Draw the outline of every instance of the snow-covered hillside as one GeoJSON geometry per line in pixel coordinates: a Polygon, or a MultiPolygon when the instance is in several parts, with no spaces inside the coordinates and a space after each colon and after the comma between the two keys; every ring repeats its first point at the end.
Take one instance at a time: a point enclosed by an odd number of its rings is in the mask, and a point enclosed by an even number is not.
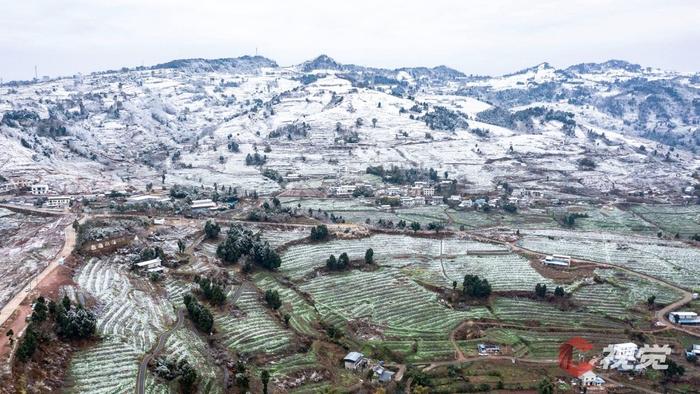
{"type": "Polygon", "coordinates": [[[654,70],[618,61],[573,66],[559,71],[546,63],[502,77],[472,77],[446,67],[382,69],[340,64],[326,56],[285,68],[263,57],[207,60],[203,59],[178,60],[148,68],[129,69],[29,83],[11,83],[0,86],[0,176],[45,183],[60,193],[90,193],[160,184],[165,174],[165,184],[225,185],[265,194],[281,189],[268,169],[284,177],[297,173],[304,181],[284,183],[285,188],[313,188],[328,184],[355,180],[372,181],[364,172],[369,165],[434,168],[466,183],[476,191],[493,189],[500,181],[582,194],[656,186],[673,194],[692,182],[699,163],[694,153],[700,108],[700,76],[654,70]],[[246,156],[260,154],[259,162],[246,164],[246,156]]]}

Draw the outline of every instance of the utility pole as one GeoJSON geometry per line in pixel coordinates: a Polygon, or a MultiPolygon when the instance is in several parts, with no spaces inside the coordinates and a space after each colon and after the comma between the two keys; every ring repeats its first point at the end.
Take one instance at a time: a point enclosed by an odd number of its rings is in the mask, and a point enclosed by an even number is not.
{"type": "Polygon", "coordinates": [[[35,65],[34,70],[35,76],[35,80],[38,80],[38,67],[39,66],[35,65]]]}

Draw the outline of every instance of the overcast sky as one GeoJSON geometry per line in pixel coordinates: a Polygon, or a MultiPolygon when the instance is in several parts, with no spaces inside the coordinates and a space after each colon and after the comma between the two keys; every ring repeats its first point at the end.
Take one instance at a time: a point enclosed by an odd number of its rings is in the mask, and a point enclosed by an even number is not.
{"type": "Polygon", "coordinates": [[[324,53],[340,62],[385,67],[448,65],[469,74],[503,74],[546,61],[560,67],[582,62],[601,61],[613,58],[680,71],[700,71],[700,0],[631,0],[613,1],[591,0],[487,0],[483,1],[413,0],[274,1],[150,0],[0,0],[0,78],[7,80],[33,78],[36,64],[40,75],[54,76],[140,65],[149,65],[178,58],[201,57],[230,57],[258,53],[285,65],[296,64],[324,53]]]}

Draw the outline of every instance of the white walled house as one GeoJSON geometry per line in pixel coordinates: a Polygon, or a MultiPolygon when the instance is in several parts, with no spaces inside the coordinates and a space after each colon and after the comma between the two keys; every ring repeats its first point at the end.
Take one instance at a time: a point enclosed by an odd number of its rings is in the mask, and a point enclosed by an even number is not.
{"type": "Polygon", "coordinates": [[[688,311],[676,311],[669,313],[669,320],[674,323],[680,325],[695,325],[700,324],[700,318],[697,313],[688,311]]]}
{"type": "Polygon", "coordinates": [[[71,197],[67,196],[49,196],[47,199],[46,205],[47,207],[56,208],[62,208],[67,207],[69,206],[71,201],[71,197]]]}
{"type": "Polygon", "coordinates": [[[350,352],[343,358],[344,365],[346,369],[354,370],[361,369],[366,364],[366,360],[363,354],[358,352],[350,352]]]}
{"type": "Polygon", "coordinates": [[[48,194],[49,190],[49,189],[48,185],[44,184],[33,184],[35,185],[31,185],[30,190],[31,194],[34,195],[43,195],[48,194]]]}

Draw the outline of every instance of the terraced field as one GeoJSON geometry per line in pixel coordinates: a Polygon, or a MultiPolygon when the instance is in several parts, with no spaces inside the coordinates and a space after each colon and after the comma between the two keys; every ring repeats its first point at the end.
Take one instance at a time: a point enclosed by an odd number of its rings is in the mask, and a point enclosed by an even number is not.
{"type": "Polygon", "coordinates": [[[700,288],[700,267],[696,263],[700,258],[700,251],[689,247],[679,242],[663,241],[657,241],[653,238],[625,237],[610,236],[606,240],[604,235],[591,233],[565,232],[555,232],[553,236],[548,233],[527,235],[519,242],[520,246],[543,253],[549,253],[566,254],[576,258],[586,259],[620,266],[650,275],[665,280],[682,287],[693,288],[700,288]]]}
{"type": "Polygon", "coordinates": [[[533,210],[522,211],[517,214],[489,213],[469,210],[465,211],[458,211],[449,209],[445,212],[449,217],[457,226],[464,225],[466,229],[473,229],[495,227],[508,227],[514,229],[539,228],[558,228],[559,226],[550,215],[543,211],[533,210]]]}
{"type": "Polygon", "coordinates": [[[632,208],[633,211],[645,220],[654,224],[669,234],[674,234],[679,233],[683,238],[687,238],[695,234],[700,234],[700,208],[696,205],[681,206],[661,205],[637,205],[632,208]]]}
{"type": "Polygon", "coordinates": [[[372,323],[383,327],[385,336],[393,338],[411,338],[415,337],[445,339],[451,329],[465,319],[486,317],[491,314],[484,308],[475,308],[469,311],[455,311],[440,303],[435,295],[393,269],[384,269],[374,272],[353,271],[346,273],[320,276],[301,285],[300,289],[308,293],[313,297],[316,307],[326,321],[342,327],[348,320],[363,318],[369,319],[372,323]]]}
{"type": "Polygon", "coordinates": [[[121,392],[133,390],[140,357],[153,346],[158,334],[166,329],[176,318],[169,302],[155,297],[156,292],[138,290],[132,284],[132,280],[139,280],[141,286],[150,286],[149,282],[138,279],[129,279],[127,265],[110,260],[93,258],[83,266],[75,278],[82,292],[88,293],[96,299],[97,333],[104,339],[94,347],[78,354],[73,358],[69,371],[70,388],[78,392],[121,392]]]}
{"type": "Polygon", "coordinates": [[[584,311],[561,311],[552,305],[528,299],[518,298],[497,298],[492,305],[492,310],[495,316],[502,321],[511,322],[538,322],[543,326],[572,327],[572,328],[579,327],[622,328],[623,326],[621,322],[611,320],[606,318],[600,314],[584,311]]]}
{"type": "Polygon", "coordinates": [[[451,287],[454,279],[460,286],[466,273],[474,274],[483,278],[487,278],[494,291],[531,290],[538,282],[550,285],[555,284],[549,279],[545,278],[532,268],[527,260],[515,254],[507,254],[503,255],[463,255],[452,258],[445,258],[441,264],[439,259],[425,260],[418,261],[414,266],[408,267],[404,270],[422,281],[444,287],[451,287]]]}
{"type": "Polygon", "coordinates": [[[263,290],[277,290],[283,303],[282,310],[290,315],[289,325],[298,333],[311,336],[318,335],[317,331],[314,327],[319,320],[318,314],[312,306],[300,295],[294,290],[279,284],[271,275],[261,272],[254,275],[253,279],[257,287],[263,290]]]}
{"type": "Polygon", "coordinates": [[[595,231],[625,233],[634,233],[651,236],[655,236],[658,229],[653,225],[637,216],[633,212],[625,211],[615,207],[605,207],[598,209],[587,209],[582,211],[589,216],[586,218],[579,218],[576,222],[576,229],[584,231],[595,231]]]}
{"type": "Polygon", "coordinates": [[[238,317],[223,313],[215,313],[215,328],[223,334],[223,343],[233,351],[246,353],[253,352],[263,352],[271,354],[282,350],[288,346],[293,336],[289,331],[285,329],[268,313],[266,308],[259,299],[258,293],[253,289],[246,287],[242,291],[236,304],[246,316],[238,317]]]}
{"type": "Polygon", "coordinates": [[[68,374],[67,387],[66,391],[72,393],[119,393],[132,392],[135,386],[138,367],[138,361],[142,353],[130,344],[123,342],[116,338],[109,338],[87,350],[76,353],[72,359],[68,374]]]}
{"type": "Polygon", "coordinates": [[[575,336],[581,337],[589,341],[594,347],[594,351],[599,351],[609,343],[629,341],[624,333],[616,334],[607,333],[601,334],[578,332],[540,332],[529,330],[494,328],[489,328],[484,333],[483,337],[477,339],[457,342],[465,356],[474,356],[478,355],[477,348],[478,343],[492,343],[510,347],[512,354],[516,357],[538,359],[556,359],[560,345],[575,336]]]}
{"type": "MultiPolygon", "coordinates": [[[[413,263],[419,260],[439,258],[440,254],[440,240],[425,238],[413,237],[406,235],[392,235],[378,234],[368,238],[348,240],[337,240],[321,243],[298,245],[289,248],[282,256],[281,272],[293,279],[298,279],[311,272],[318,267],[323,267],[330,254],[338,255],[343,252],[347,252],[351,259],[363,259],[366,249],[370,248],[374,250],[375,259],[378,264],[399,267],[413,263]]],[[[503,250],[502,246],[486,243],[456,239],[447,239],[442,242],[443,254],[451,256],[465,255],[471,250],[503,250]]]]}
{"type": "Polygon", "coordinates": [[[176,331],[169,337],[161,354],[179,361],[184,359],[197,368],[197,372],[200,378],[199,385],[202,392],[214,394],[223,392],[221,385],[221,378],[217,375],[218,371],[206,357],[207,351],[207,345],[193,332],[185,328],[181,328],[176,331]]]}

